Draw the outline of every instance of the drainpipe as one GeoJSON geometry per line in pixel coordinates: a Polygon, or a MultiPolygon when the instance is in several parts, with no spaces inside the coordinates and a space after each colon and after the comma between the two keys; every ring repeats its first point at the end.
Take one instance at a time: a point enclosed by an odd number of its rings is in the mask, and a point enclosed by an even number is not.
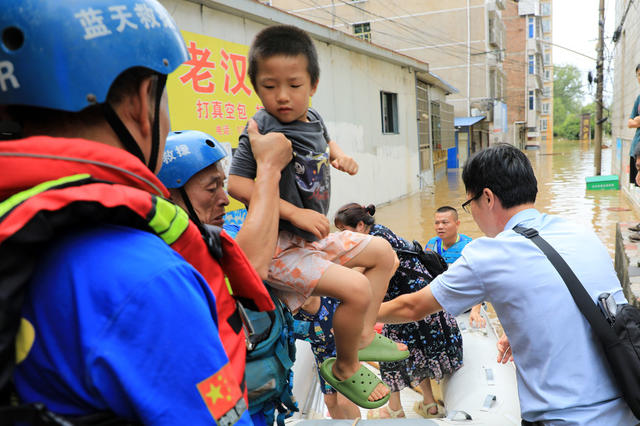
{"type": "MultiPolygon", "coordinates": [[[[529,55],[528,48],[528,21],[529,15],[525,15],[524,21],[525,29],[524,33],[525,37],[525,72],[524,93],[525,97],[524,104],[524,116],[523,127],[524,131],[523,146],[519,149],[525,149],[527,145],[528,141],[528,122],[529,100],[528,88],[529,64],[528,59],[529,55]]],[[[535,61],[534,64],[535,67],[535,61]]]]}
{"type": "Polygon", "coordinates": [[[435,184],[436,180],[436,177],[434,161],[434,149],[432,129],[431,122],[431,85],[427,83],[427,107],[428,115],[427,120],[429,128],[429,141],[431,162],[432,176],[433,183],[435,184]]]}
{"type": "Polygon", "coordinates": [[[471,40],[470,33],[470,0],[467,0],[466,10],[467,18],[467,116],[471,116],[470,105],[470,87],[471,75],[470,77],[471,71],[471,48],[470,44],[471,40]]]}

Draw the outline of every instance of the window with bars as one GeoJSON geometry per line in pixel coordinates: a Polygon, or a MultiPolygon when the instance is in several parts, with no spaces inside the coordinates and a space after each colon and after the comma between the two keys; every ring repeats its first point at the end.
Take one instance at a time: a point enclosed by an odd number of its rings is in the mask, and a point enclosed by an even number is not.
{"type": "Polygon", "coordinates": [[[533,110],[534,108],[534,99],[535,99],[534,95],[534,91],[529,91],[529,110],[533,110]]]}
{"type": "Polygon", "coordinates": [[[399,134],[398,121],[397,98],[397,93],[385,92],[381,91],[380,93],[382,121],[382,133],[387,134],[399,134]]]}
{"type": "Polygon", "coordinates": [[[371,30],[370,23],[368,22],[363,22],[365,23],[361,23],[353,24],[353,27],[354,35],[359,38],[368,42],[371,42],[371,30]]]}
{"type": "Polygon", "coordinates": [[[528,55],[528,73],[530,74],[534,74],[535,72],[535,59],[534,55],[528,55]]]}
{"type": "Polygon", "coordinates": [[[541,12],[542,16],[550,16],[551,14],[551,3],[542,3],[541,6],[541,12]]]}
{"type": "Polygon", "coordinates": [[[548,120],[545,118],[544,118],[540,120],[540,130],[542,131],[546,131],[547,129],[548,124],[548,120]]]}

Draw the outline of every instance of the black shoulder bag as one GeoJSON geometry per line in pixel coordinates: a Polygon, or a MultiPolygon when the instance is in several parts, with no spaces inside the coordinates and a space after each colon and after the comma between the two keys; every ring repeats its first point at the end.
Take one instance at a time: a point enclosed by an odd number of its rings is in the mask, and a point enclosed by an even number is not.
{"type": "Polygon", "coordinates": [[[442,256],[437,252],[430,250],[425,251],[417,240],[413,240],[411,248],[399,249],[393,249],[399,254],[405,254],[413,256],[417,256],[422,264],[432,276],[434,278],[448,269],[448,265],[442,256]]]}
{"type": "Polygon", "coordinates": [[[611,371],[622,392],[624,399],[635,416],[640,419],[640,310],[629,304],[618,305],[615,313],[608,322],[600,308],[596,305],[566,262],[548,242],[541,237],[536,229],[517,226],[513,230],[529,239],[540,248],[550,261],[563,279],[576,304],[593,329],[599,340],[608,362],[611,371]]]}

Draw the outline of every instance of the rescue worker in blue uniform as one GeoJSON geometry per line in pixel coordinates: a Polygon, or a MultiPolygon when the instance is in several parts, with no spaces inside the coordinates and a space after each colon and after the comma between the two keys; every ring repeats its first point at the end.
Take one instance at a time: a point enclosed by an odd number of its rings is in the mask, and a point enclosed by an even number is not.
{"type": "Polygon", "coordinates": [[[259,274],[264,277],[277,234],[279,170],[291,159],[290,143],[281,135],[250,133],[253,151],[260,153],[258,184],[263,187],[252,200],[252,207],[274,214],[248,214],[245,237],[236,240],[256,269],[242,269],[248,280],[239,279],[232,264],[250,265],[241,250],[223,232],[220,244],[228,255],[223,261],[202,257],[207,251],[197,226],[187,220],[185,212],[165,200],[170,194],[152,172],[158,170],[169,126],[165,77],[188,58],[183,38],[166,10],[155,0],[123,0],[116,5],[107,0],[69,1],[36,0],[23,2],[2,0],[0,64],[4,80],[0,92],[0,119],[20,125],[19,139],[0,145],[0,167],[6,174],[0,183],[0,252],[3,256],[3,268],[21,273],[1,274],[2,287],[16,283],[24,302],[3,310],[1,322],[17,333],[16,343],[3,343],[0,349],[4,361],[7,354],[17,354],[13,381],[21,403],[42,402],[52,411],[71,418],[105,411],[126,420],[152,424],[251,424],[243,394],[241,365],[231,363],[217,331],[221,325],[213,290],[223,285],[225,273],[233,285],[247,280],[251,285],[234,287],[234,296],[244,296],[262,310],[274,307],[267,293],[258,292],[259,274]],[[164,221],[169,210],[175,220],[164,221]],[[32,231],[44,227],[50,234],[32,231]],[[29,245],[30,239],[47,243],[29,245]]]}

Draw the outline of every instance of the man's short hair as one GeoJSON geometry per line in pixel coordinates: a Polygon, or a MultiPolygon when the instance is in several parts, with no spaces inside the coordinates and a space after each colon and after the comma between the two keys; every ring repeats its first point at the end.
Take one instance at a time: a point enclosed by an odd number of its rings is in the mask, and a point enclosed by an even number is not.
{"type": "Polygon", "coordinates": [[[286,25],[269,26],[257,34],[251,45],[248,56],[248,74],[254,89],[257,87],[256,80],[258,71],[259,61],[278,55],[282,55],[290,57],[301,55],[305,56],[307,60],[307,69],[311,82],[312,86],[318,83],[320,71],[318,60],[317,52],[311,39],[306,32],[294,26],[286,25]]]}
{"type": "Polygon", "coordinates": [[[477,196],[486,188],[490,189],[498,198],[504,208],[508,208],[534,202],[537,194],[537,181],[530,162],[524,153],[512,145],[503,143],[494,145],[477,152],[467,161],[463,169],[462,177],[467,193],[473,196],[477,196]]]}
{"type": "Polygon", "coordinates": [[[436,213],[444,213],[451,212],[453,216],[456,221],[458,220],[458,215],[457,211],[454,207],[448,206],[441,206],[443,207],[439,207],[436,211],[436,213]]]}

